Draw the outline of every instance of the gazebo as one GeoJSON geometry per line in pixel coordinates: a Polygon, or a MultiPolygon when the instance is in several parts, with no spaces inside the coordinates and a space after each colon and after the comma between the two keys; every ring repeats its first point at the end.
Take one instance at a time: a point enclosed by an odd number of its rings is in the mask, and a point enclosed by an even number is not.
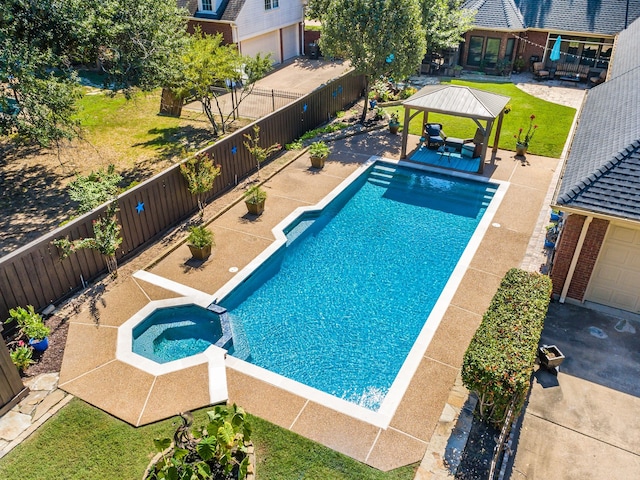
{"type": "Polygon", "coordinates": [[[471,118],[477,125],[483,136],[483,140],[478,173],[482,173],[486,155],[489,138],[492,130],[494,121],[498,118],[497,128],[492,151],[492,162],[497,151],[504,111],[506,105],[510,101],[510,97],[484,91],[464,86],[442,84],[426,86],[406,100],[402,104],[405,110],[401,157],[406,159],[408,134],[408,127],[410,120],[421,112],[423,113],[423,130],[428,121],[428,112],[433,112],[462,117],[471,118]],[[416,110],[412,115],[411,110],[416,110]]]}

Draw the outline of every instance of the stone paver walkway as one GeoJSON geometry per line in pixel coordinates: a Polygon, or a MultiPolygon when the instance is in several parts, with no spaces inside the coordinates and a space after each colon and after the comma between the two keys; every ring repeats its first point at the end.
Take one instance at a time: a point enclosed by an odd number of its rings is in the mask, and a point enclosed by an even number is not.
{"type": "Polygon", "coordinates": [[[72,396],[57,387],[58,383],[58,374],[49,373],[26,379],[23,384],[30,389],[30,393],[17,405],[0,418],[0,459],[4,456],[71,400],[72,396]]]}

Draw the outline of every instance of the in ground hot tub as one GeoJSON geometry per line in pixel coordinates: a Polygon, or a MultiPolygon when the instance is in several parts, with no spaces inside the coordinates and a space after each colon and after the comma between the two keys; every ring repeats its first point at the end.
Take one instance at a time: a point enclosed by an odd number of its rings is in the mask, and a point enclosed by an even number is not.
{"type": "Polygon", "coordinates": [[[223,335],[222,321],[226,313],[217,313],[194,304],[157,308],[132,329],[132,351],[137,354],[161,364],[181,359],[204,352],[210,345],[216,345],[224,348],[229,339],[223,335]]]}
{"type": "Polygon", "coordinates": [[[209,305],[205,300],[186,297],[170,299],[150,302],[118,328],[118,339],[116,353],[117,359],[155,376],[162,375],[205,363],[209,365],[209,375],[218,379],[209,386],[213,393],[215,383],[219,386],[220,394],[226,395],[225,359],[226,351],[232,343],[232,335],[225,309],[214,304],[209,305]]]}

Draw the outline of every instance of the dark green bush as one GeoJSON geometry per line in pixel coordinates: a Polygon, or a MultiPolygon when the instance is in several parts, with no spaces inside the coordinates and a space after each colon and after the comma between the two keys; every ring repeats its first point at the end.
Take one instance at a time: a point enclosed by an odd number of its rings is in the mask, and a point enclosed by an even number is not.
{"type": "Polygon", "coordinates": [[[517,413],[524,403],[536,357],[537,348],[550,300],[552,286],[550,277],[517,269],[510,269],[504,277],[466,351],[463,359],[462,376],[464,385],[478,396],[479,411],[482,418],[499,426],[504,420],[512,399],[517,413]]]}

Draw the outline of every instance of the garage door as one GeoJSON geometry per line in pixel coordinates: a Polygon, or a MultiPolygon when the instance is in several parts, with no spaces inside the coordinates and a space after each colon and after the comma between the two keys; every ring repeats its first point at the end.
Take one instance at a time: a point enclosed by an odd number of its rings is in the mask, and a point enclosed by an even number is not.
{"type": "Polygon", "coordinates": [[[299,29],[297,25],[292,25],[281,30],[283,47],[283,61],[290,59],[299,55],[299,47],[300,43],[298,39],[298,35],[299,29]]]}
{"type": "Polygon", "coordinates": [[[240,46],[241,53],[244,55],[254,56],[258,53],[265,55],[270,52],[273,63],[281,63],[280,52],[280,46],[278,32],[276,29],[276,31],[241,41],[240,46]]]}
{"type": "Polygon", "coordinates": [[[615,225],[611,225],[597,261],[585,298],[587,300],[633,312],[640,312],[640,230],[615,225]]]}

